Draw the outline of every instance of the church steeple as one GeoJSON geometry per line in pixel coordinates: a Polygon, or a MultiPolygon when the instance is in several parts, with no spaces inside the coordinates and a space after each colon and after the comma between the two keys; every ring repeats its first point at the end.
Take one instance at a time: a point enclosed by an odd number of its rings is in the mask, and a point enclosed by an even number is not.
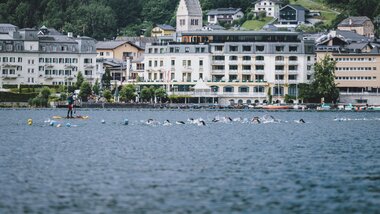
{"type": "Polygon", "coordinates": [[[198,30],[202,29],[202,11],[201,6],[199,0],[180,0],[180,1],[177,12],[176,22],[177,22],[176,26],[177,32],[192,31],[198,30]]]}

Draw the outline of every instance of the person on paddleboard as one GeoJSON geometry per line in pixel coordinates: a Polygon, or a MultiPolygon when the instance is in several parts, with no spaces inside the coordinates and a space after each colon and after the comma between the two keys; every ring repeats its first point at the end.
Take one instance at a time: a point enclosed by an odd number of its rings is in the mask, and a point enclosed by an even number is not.
{"type": "Polygon", "coordinates": [[[67,97],[68,107],[67,118],[73,118],[73,112],[74,102],[74,98],[72,93],[71,92],[68,98],[67,97]]]}

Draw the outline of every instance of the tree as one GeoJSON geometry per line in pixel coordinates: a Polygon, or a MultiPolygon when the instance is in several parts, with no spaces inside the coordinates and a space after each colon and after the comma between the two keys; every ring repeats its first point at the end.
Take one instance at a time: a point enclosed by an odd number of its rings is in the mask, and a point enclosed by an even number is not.
{"type": "Polygon", "coordinates": [[[154,87],[153,86],[149,87],[144,86],[142,90],[141,91],[141,97],[143,100],[147,100],[151,102],[154,97],[155,91],[154,87]]]}
{"type": "Polygon", "coordinates": [[[109,68],[106,68],[105,72],[102,76],[102,78],[101,83],[102,81],[102,87],[106,89],[110,89],[111,85],[112,76],[111,76],[109,68]]]}
{"type": "Polygon", "coordinates": [[[112,96],[112,94],[110,90],[109,89],[105,89],[103,92],[103,97],[109,102],[111,100],[112,96]]]}
{"type": "Polygon", "coordinates": [[[84,81],[84,78],[81,71],[80,70],[77,74],[77,78],[75,86],[76,89],[80,89],[81,86],[84,81]]]}
{"type": "Polygon", "coordinates": [[[159,97],[159,101],[162,102],[162,99],[166,98],[167,96],[166,90],[165,89],[160,87],[161,88],[157,88],[155,91],[155,95],[158,99],[159,97]]]}
{"type": "Polygon", "coordinates": [[[121,90],[120,93],[120,97],[123,99],[121,100],[127,101],[127,102],[135,99],[136,95],[136,91],[134,85],[130,84],[126,85],[124,85],[121,90]]]}
{"type": "Polygon", "coordinates": [[[318,95],[321,99],[322,98],[328,102],[335,102],[339,97],[339,91],[335,82],[335,69],[336,61],[333,60],[329,55],[325,55],[325,57],[314,65],[314,72],[313,79],[311,84],[313,89],[318,95]]]}
{"type": "Polygon", "coordinates": [[[95,84],[94,84],[92,89],[95,95],[99,95],[100,89],[100,85],[98,79],[96,79],[95,84]]]}
{"type": "Polygon", "coordinates": [[[87,81],[84,81],[81,86],[80,89],[79,97],[80,97],[82,101],[87,102],[88,98],[92,93],[91,86],[87,81]]]}
{"type": "Polygon", "coordinates": [[[40,93],[40,97],[47,99],[48,99],[51,94],[51,90],[47,87],[46,87],[42,88],[42,89],[40,93]]]}

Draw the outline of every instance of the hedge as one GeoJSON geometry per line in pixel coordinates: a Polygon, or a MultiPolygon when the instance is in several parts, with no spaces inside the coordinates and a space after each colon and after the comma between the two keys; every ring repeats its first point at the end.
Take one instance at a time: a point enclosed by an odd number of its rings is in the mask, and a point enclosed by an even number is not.
{"type": "Polygon", "coordinates": [[[9,92],[0,92],[0,102],[28,102],[30,98],[34,98],[40,93],[35,93],[21,94],[9,92]]]}

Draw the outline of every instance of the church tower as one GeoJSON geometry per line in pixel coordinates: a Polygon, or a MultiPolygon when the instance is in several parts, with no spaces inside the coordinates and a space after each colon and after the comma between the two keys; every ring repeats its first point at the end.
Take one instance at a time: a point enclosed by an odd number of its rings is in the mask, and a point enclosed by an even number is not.
{"type": "Polygon", "coordinates": [[[201,6],[199,0],[180,0],[176,16],[176,26],[177,32],[191,31],[200,30],[202,29],[202,11],[201,6]]]}

